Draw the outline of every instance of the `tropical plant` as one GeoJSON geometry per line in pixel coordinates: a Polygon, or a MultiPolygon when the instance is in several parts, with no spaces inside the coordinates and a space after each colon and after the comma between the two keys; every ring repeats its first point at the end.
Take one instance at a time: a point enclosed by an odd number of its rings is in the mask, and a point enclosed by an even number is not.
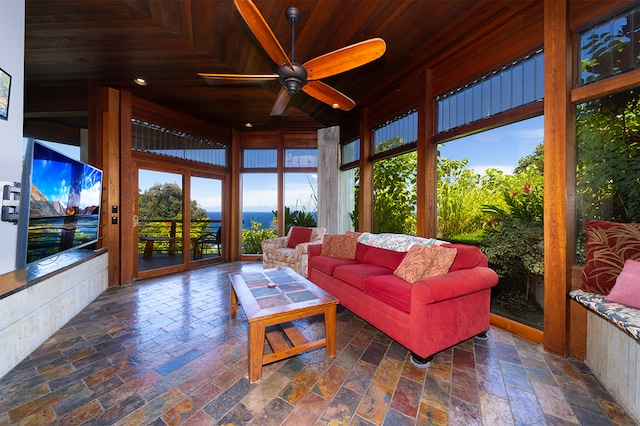
{"type": "Polygon", "coordinates": [[[498,205],[502,204],[499,194],[499,190],[503,185],[503,172],[495,169],[488,169],[485,175],[481,176],[467,167],[468,159],[454,160],[447,158],[439,158],[438,162],[437,203],[437,224],[438,238],[450,240],[461,240],[463,235],[471,235],[487,228],[491,219],[482,209],[482,204],[491,203],[498,205]]]}
{"type": "Polygon", "coordinates": [[[579,218],[583,220],[598,219],[620,222],[640,222],[640,90],[631,90],[624,92],[610,95],[581,104],[577,108],[577,145],[578,149],[577,182],[579,218]]]}
{"type": "Polygon", "coordinates": [[[543,213],[544,177],[538,165],[542,162],[535,158],[543,155],[543,149],[536,149],[533,156],[523,157],[516,168],[519,172],[509,177],[508,182],[517,186],[505,188],[502,193],[504,205],[484,205],[482,209],[493,217],[494,225],[488,230],[481,244],[491,266],[501,278],[501,283],[511,283],[512,290],[522,288],[518,293],[525,295],[525,300],[531,304],[535,304],[535,295],[536,285],[543,285],[544,265],[543,213]]]}
{"type": "Polygon", "coordinates": [[[277,231],[273,228],[262,228],[262,224],[252,220],[250,229],[242,229],[242,252],[246,254],[257,254],[262,253],[262,249],[261,244],[263,240],[277,237],[277,231]]]}
{"type": "MultiPolygon", "coordinates": [[[[291,211],[290,207],[285,207],[285,212],[284,216],[285,220],[285,234],[287,234],[292,226],[297,226],[314,227],[318,225],[316,219],[312,213],[308,212],[303,208],[300,210],[295,210],[291,211]]],[[[274,217],[274,221],[277,222],[277,211],[272,211],[274,217]]]]}
{"type": "MultiPolygon", "coordinates": [[[[373,168],[373,231],[377,233],[388,232],[415,235],[416,231],[416,203],[417,199],[416,178],[416,165],[417,153],[413,151],[376,161],[373,168]]],[[[359,169],[356,173],[355,196],[355,210],[350,215],[354,229],[358,230],[359,186],[359,169]]],[[[391,147],[402,145],[401,138],[396,137],[385,142],[380,145],[391,147]]]]}

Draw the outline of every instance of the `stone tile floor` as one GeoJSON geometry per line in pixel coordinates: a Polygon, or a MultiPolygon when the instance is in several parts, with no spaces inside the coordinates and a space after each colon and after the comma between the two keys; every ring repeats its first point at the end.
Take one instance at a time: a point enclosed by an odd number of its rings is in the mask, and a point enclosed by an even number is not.
{"type": "MultiPolygon", "coordinates": [[[[541,347],[492,326],[488,340],[471,339],[436,355],[427,371],[413,367],[405,349],[345,309],[338,309],[338,355],[328,359],[323,348],[263,367],[263,379],[251,385],[247,377],[247,324],[241,309],[235,317],[229,317],[229,272],[259,270],[261,263],[231,263],[143,281],[127,286],[109,289],[0,380],[0,425],[75,424],[208,425],[212,424],[301,425],[347,424],[358,425],[502,425],[635,424],[581,361],[563,359],[544,352],[541,347]]],[[[325,333],[321,317],[296,322],[309,338],[325,333]]]]}

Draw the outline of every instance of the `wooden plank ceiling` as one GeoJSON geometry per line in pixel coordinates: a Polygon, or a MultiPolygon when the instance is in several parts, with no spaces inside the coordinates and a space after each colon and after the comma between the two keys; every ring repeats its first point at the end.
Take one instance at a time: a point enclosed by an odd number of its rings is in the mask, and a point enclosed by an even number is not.
{"type": "Polygon", "coordinates": [[[394,87],[400,79],[427,65],[438,65],[448,54],[468,48],[474,40],[517,17],[522,25],[527,26],[527,18],[539,22],[542,9],[539,1],[493,0],[489,1],[461,0],[434,1],[394,0],[254,0],[285,51],[291,50],[291,28],[283,15],[286,7],[295,6],[302,10],[302,19],[296,27],[295,61],[301,63],[320,55],[372,37],[382,37],[387,43],[387,52],[381,59],[357,69],[322,80],[357,101],[356,108],[350,113],[335,110],[301,92],[294,97],[284,117],[270,118],[269,113],[280,86],[278,82],[261,83],[209,84],[197,76],[198,72],[223,73],[273,73],[276,67],[251,33],[230,0],[26,0],[25,76],[26,80],[25,120],[62,120],[82,122],[82,114],[86,115],[87,85],[95,84],[130,90],[134,95],[226,127],[241,129],[249,121],[257,128],[317,128],[337,124],[394,87]],[[146,87],[135,86],[133,79],[139,76],[149,81],[146,87]]]}

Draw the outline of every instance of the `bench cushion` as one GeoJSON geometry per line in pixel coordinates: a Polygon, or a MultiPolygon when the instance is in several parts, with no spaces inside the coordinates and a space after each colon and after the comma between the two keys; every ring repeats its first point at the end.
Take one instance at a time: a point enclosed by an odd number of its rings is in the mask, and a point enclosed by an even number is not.
{"type": "Polygon", "coordinates": [[[594,293],[586,292],[582,290],[574,290],[569,293],[571,298],[584,306],[617,326],[638,341],[640,341],[640,310],[614,302],[607,302],[604,295],[594,293]]]}

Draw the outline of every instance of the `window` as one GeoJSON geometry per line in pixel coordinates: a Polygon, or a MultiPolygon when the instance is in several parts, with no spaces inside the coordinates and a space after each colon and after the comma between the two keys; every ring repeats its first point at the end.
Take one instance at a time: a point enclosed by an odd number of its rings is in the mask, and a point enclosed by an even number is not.
{"type": "Polygon", "coordinates": [[[285,159],[284,168],[317,168],[318,164],[318,153],[316,148],[306,148],[302,149],[298,148],[292,149],[290,148],[285,150],[285,159]]]}
{"type": "Polygon", "coordinates": [[[540,50],[460,88],[436,98],[437,106],[437,132],[444,132],[463,125],[521,106],[543,99],[544,95],[544,60],[543,51],[540,50]]]}
{"type": "Polygon", "coordinates": [[[243,152],[243,169],[277,169],[277,149],[245,149],[243,152]]]}
{"type": "Polygon", "coordinates": [[[417,170],[415,166],[417,158],[416,147],[418,128],[418,118],[417,109],[412,109],[373,129],[373,149],[374,153],[373,178],[373,232],[379,233],[388,232],[415,235],[416,231],[417,170]]]}
{"type": "Polygon", "coordinates": [[[579,68],[578,85],[584,85],[618,74],[636,69],[640,66],[640,5],[630,10],[622,13],[579,34],[578,39],[579,50],[578,54],[579,68]]]}
{"type": "Polygon", "coordinates": [[[360,158],[360,138],[355,138],[341,145],[341,166],[346,166],[358,162],[360,158]]]}
{"type": "Polygon", "coordinates": [[[281,151],[275,148],[243,148],[242,186],[243,208],[242,250],[244,254],[255,254],[262,253],[261,242],[265,239],[277,237],[277,225],[279,220],[284,221],[284,230],[286,234],[292,225],[317,226],[317,175],[318,155],[317,148],[308,148],[288,147],[281,151]],[[278,200],[282,197],[285,209],[282,218],[278,216],[278,200]],[[283,188],[278,188],[280,163],[284,172],[282,176],[283,188]]]}
{"type": "Polygon", "coordinates": [[[417,109],[413,109],[388,121],[373,129],[373,155],[377,154],[397,148],[417,141],[417,133],[418,129],[417,120],[418,118],[417,109]]]}
{"type": "Polygon", "coordinates": [[[154,153],[160,155],[189,160],[223,167],[226,166],[226,145],[216,142],[192,136],[185,133],[166,129],[159,126],[133,119],[132,122],[132,148],[135,150],[154,153]]]}

